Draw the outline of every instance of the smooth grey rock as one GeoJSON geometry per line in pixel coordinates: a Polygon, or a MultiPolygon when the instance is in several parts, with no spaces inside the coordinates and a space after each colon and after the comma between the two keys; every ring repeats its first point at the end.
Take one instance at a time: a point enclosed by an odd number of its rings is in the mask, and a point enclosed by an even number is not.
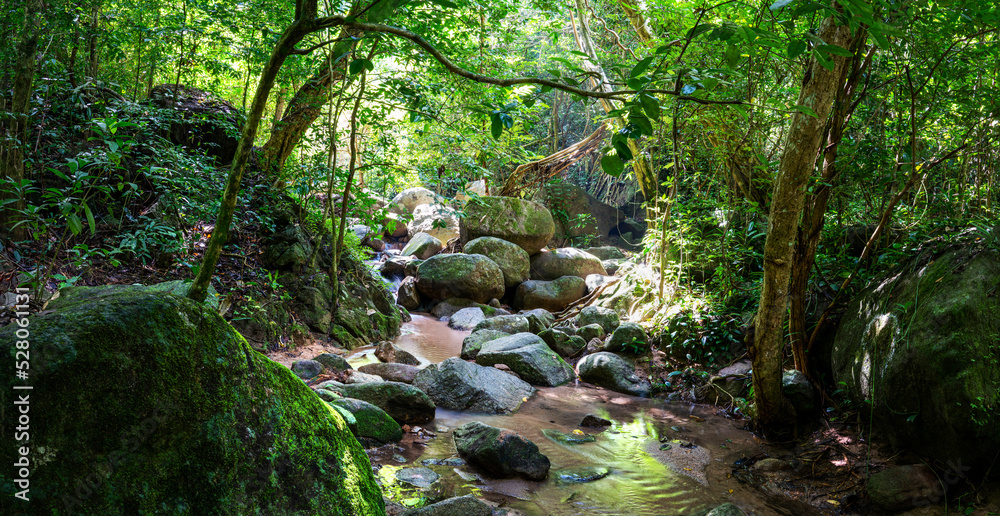
{"type": "Polygon", "coordinates": [[[500,414],[507,414],[517,411],[524,399],[531,397],[537,391],[527,383],[495,368],[482,366],[466,362],[456,357],[452,357],[438,364],[429,365],[417,375],[414,385],[424,391],[435,401],[436,405],[447,409],[500,414]]]}
{"type": "Polygon", "coordinates": [[[505,288],[513,288],[529,278],[530,263],[529,254],[517,245],[495,237],[484,236],[469,241],[463,247],[463,251],[468,254],[478,254],[485,255],[498,264],[504,275],[505,288]]]}
{"type": "Polygon", "coordinates": [[[537,280],[525,281],[515,289],[514,307],[521,310],[528,310],[538,308],[542,308],[552,312],[558,312],[563,310],[570,304],[583,296],[586,290],[586,286],[584,280],[576,276],[564,276],[551,281],[537,280]]]}
{"type": "Polygon", "coordinates": [[[553,351],[536,335],[528,333],[517,334],[488,342],[484,345],[476,357],[476,363],[489,366],[501,364],[505,365],[529,383],[546,386],[559,386],[575,378],[573,370],[557,353],[553,351]]]}
{"type": "Polygon", "coordinates": [[[393,381],[403,383],[412,384],[420,369],[412,365],[397,363],[383,363],[371,363],[363,365],[358,368],[360,372],[373,375],[377,375],[387,381],[393,381]]]}
{"type": "Polygon", "coordinates": [[[529,480],[542,480],[547,476],[550,465],[549,459],[539,452],[537,445],[513,431],[489,426],[479,422],[470,422],[454,430],[453,434],[457,450],[469,463],[484,470],[493,475],[502,478],[520,476],[529,480]]]}
{"type": "Polygon", "coordinates": [[[483,320],[476,325],[473,331],[488,330],[492,330],[504,332],[510,334],[525,332],[529,332],[530,326],[527,316],[519,315],[502,315],[483,320]]]}
{"type": "Polygon", "coordinates": [[[576,325],[581,328],[591,324],[599,324],[606,334],[614,332],[620,324],[619,314],[614,310],[597,306],[589,306],[582,309],[576,318],[576,325]]]}
{"type": "Polygon", "coordinates": [[[645,397],[649,396],[651,387],[648,381],[640,377],[636,374],[634,362],[612,353],[604,352],[598,352],[584,357],[577,365],[577,369],[580,379],[611,390],[628,394],[645,397]]]}
{"type": "Polygon", "coordinates": [[[296,376],[303,379],[309,379],[317,376],[322,373],[324,366],[320,363],[314,360],[300,360],[293,362],[291,369],[296,376]]]}
{"type": "Polygon", "coordinates": [[[473,360],[486,342],[509,336],[508,333],[495,330],[479,330],[473,332],[463,340],[462,350],[460,357],[466,360],[473,360]]]}
{"type": "Polygon", "coordinates": [[[577,276],[582,280],[591,274],[607,275],[601,261],[596,257],[579,249],[567,247],[540,253],[531,258],[531,279],[540,280],[553,280],[565,276],[577,276]]]}
{"type": "Polygon", "coordinates": [[[537,308],[520,312],[518,315],[523,315],[528,319],[529,325],[529,332],[537,334],[550,327],[554,324],[555,318],[553,314],[547,310],[542,308],[537,308]]]}
{"type": "Polygon", "coordinates": [[[315,356],[312,360],[321,363],[327,370],[334,371],[343,371],[353,369],[352,367],[342,356],[330,353],[326,353],[315,356]]]}
{"type": "Polygon", "coordinates": [[[349,398],[359,399],[375,405],[385,411],[395,420],[401,424],[426,423],[434,418],[436,406],[428,395],[414,386],[398,382],[382,381],[384,382],[334,386],[333,382],[325,382],[322,386],[349,398]]]}
{"type": "MultiPolygon", "coordinates": [[[[443,243],[436,237],[425,232],[419,232],[410,237],[410,240],[402,250],[400,255],[407,256],[412,256],[422,260],[425,260],[439,253],[444,247],[443,243]]],[[[404,263],[404,275],[406,269],[404,263]]]]}
{"type": "Polygon", "coordinates": [[[461,309],[453,314],[450,318],[448,325],[450,328],[461,331],[471,331],[486,319],[486,317],[482,309],[478,307],[468,307],[461,309]]]}

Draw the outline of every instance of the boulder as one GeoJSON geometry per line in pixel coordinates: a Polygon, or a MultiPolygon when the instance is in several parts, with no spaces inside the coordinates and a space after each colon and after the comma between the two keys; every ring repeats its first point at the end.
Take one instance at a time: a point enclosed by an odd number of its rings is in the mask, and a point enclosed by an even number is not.
{"type": "Polygon", "coordinates": [[[731,503],[725,503],[709,511],[705,516],[746,516],[746,513],[744,512],[735,505],[731,503]]]}
{"type": "Polygon", "coordinates": [[[576,333],[586,342],[596,339],[603,340],[606,335],[605,329],[600,324],[594,323],[581,326],[576,333]]]}
{"type": "Polygon", "coordinates": [[[598,352],[584,357],[576,366],[581,380],[618,392],[644,397],[649,395],[651,386],[648,381],[639,377],[636,373],[635,366],[632,361],[612,353],[604,352],[598,352]]]}
{"type": "Polygon", "coordinates": [[[379,272],[384,278],[391,279],[403,278],[406,276],[405,271],[406,264],[413,260],[413,256],[400,255],[388,259],[379,264],[379,272]]]}
{"type": "Polygon", "coordinates": [[[459,218],[456,210],[441,204],[424,204],[416,207],[413,212],[413,219],[408,225],[408,233],[412,239],[417,234],[423,232],[437,239],[444,244],[453,239],[459,237],[459,218]]]}
{"type": "Polygon", "coordinates": [[[418,206],[423,205],[432,204],[438,201],[440,197],[432,191],[426,188],[420,187],[415,187],[403,191],[396,195],[390,202],[390,206],[395,207],[402,207],[407,215],[412,214],[418,206]]]}
{"type": "Polygon", "coordinates": [[[525,310],[540,308],[553,312],[563,311],[570,304],[583,296],[586,288],[584,280],[576,276],[564,276],[553,281],[531,280],[526,281],[519,286],[515,292],[514,306],[518,309],[525,310]]]}
{"type": "Polygon", "coordinates": [[[592,414],[587,414],[580,422],[579,426],[586,427],[601,427],[612,426],[613,422],[605,418],[592,414]]]}
{"type": "MultiPolygon", "coordinates": [[[[418,232],[412,236],[406,246],[400,252],[401,256],[414,256],[419,259],[425,260],[439,253],[444,247],[442,241],[434,236],[425,232],[418,232]]],[[[405,273],[405,263],[404,265],[404,275],[405,273]]]]}
{"type": "Polygon", "coordinates": [[[782,390],[786,398],[791,402],[799,417],[810,416],[816,409],[816,393],[811,383],[805,375],[801,371],[795,370],[788,370],[783,372],[782,379],[782,390]]]}
{"type": "Polygon", "coordinates": [[[475,358],[477,364],[489,366],[500,364],[506,365],[523,379],[532,384],[547,386],[559,386],[575,378],[573,370],[562,358],[548,347],[538,336],[528,333],[519,333],[510,336],[486,342],[475,358]]]}
{"type": "Polygon", "coordinates": [[[348,412],[353,416],[354,423],[350,429],[361,444],[367,448],[377,447],[386,444],[401,441],[403,434],[400,425],[389,416],[385,411],[374,405],[361,400],[349,398],[340,398],[326,402],[331,405],[348,412]]]}
{"type": "Polygon", "coordinates": [[[579,336],[572,336],[558,330],[549,328],[538,333],[538,335],[550,348],[561,356],[566,357],[570,357],[574,356],[582,350],[586,345],[587,341],[579,336]]]}
{"type": "Polygon", "coordinates": [[[472,199],[465,205],[465,214],[460,223],[461,240],[463,244],[480,237],[487,236],[496,237],[518,245],[530,255],[538,253],[550,240],[554,232],[553,220],[549,210],[536,202],[508,197],[495,197],[485,196],[472,199]]]}
{"type": "Polygon", "coordinates": [[[648,342],[646,334],[642,327],[636,323],[627,322],[621,324],[616,328],[605,346],[605,351],[616,352],[642,353],[648,350],[648,342]]]}
{"type": "Polygon", "coordinates": [[[301,379],[307,380],[317,376],[322,373],[324,366],[319,362],[312,360],[299,360],[292,363],[291,368],[292,372],[301,379]]]}
{"type": "Polygon", "coordinates": [[[474,307],[479,307],[487,318],[502,315],[511,315],[507,311],[494,307],[490,305],[476,302],[469,299],[461,298],[448,298],[436,304],[431,308],[430,313],[435,317],[440,319],[449,318],[463,308],[474,307]]]}
{"type": "Polygon", "coordinates": [[[530,310],[522,311],[518,314],[524,316],[528,319],[530,332],[537,334],[545,329],[550,327],[554,324],[555,318],[553,314],[547,310],[541,308],[532,309],[530,310]]]}
{"type": "Polygon", "coordinates": [[[624,262],[620,260],[602,260],[602,265],[609,277],[614,277],[617,273],[621,266],[624,262]]]}
{"type": "Polygon", "coordinates": [[[953,246],[938,252],[925,252],[888,277],[867,287],[846,309],[832,348],[833,381],[845,384],[847,393],[857,406],[875,402],[870,413],[876,430],[898,448],[907,448],[943,463],[959,461],[974,474],[990,468],[1000,444],[1000,377],[996,364],[1000,363],[1000,349],[996,337],[1000,332],[1000,297],[994,294],[1000,271],[1000,251],[966,246],[953,246]]]}
{"type": "Polygon", "coordinates": [[[414,385],[428,394],[437,406],[448,409],[500,414],[507,414],[516,412],[524,400],[530,397],[537,391],[527,383],[497,369],[473,364],[456,357],[452,357],[438,364],[431,364],[417,375],[414,385]]]}
{"type": "Polygon", "coordinates": [[[596,257],[601,261],[610,260],[625,260],[627,257],[620,248],[612,246],[601,246],[599,247],[591,247],[584,249],[584,251],[596,257]]]}
{"type": "Polygon", "coordinates": [[[466,495],[464,496],[451,498],[417,509],[406,512],[403,516],[491,516],[493,512],[492,506],[476,498],[472,495],[466,495]]]}
{"type": "Polygon", "coordinates": [[[461,331],[472,331],[485,320],[485,315],[482,309],[478,307],[467,307],[459,310],[450,317],[448,324],[450,328],[461,331]]]}
{"type": "Polygon", "coordinates": [[[316,361],[323,365],[326,370],[331,371],[343,371],[352,369],[352,366],[341,356],[329,353],[325,353],[315,356],[312,360],[316,361]]]}
{"type": "Polygon", "coordinates": [[[377,344],[373,353],[380,361],[390,363],[397,363],[415,366],[420,364],[419,360],[407,351],[400,348],[389,341],[382,341],[377,344]]]}
{"type": "Polygon", "coordinates": [[[560,214],[567,238],[574,239],[590,237],[606,240],[622,221],[626,220],[626,214],[620,210],[604,203],[594,197],[580,187],[567,182],[549,183],[536,194],[535,199],[543,204],[555,213],[560,214]]]}
{"type": "Polygon", "coordinates": [[[479,422],[470,422],[454,430],[453,435],[458,452],[468,463],[484,470],[494,476],[502,478],[517,476],[536,481],[545,480],[550,466],[549,458],[539,452],[537,445],[513,431],[489,426],[479,422]]]}
{"type": "Polygon", "coordinates": [[[462,345],[461,358],[467,360],[474,360],[482,347],[487,342],[509,336],[509,334],[504,332],[489,329],[475,331],[465,338],[462,345]]]}
{"type": "Polygon", "coordinates": [[[433,256],[422,263],[417,270],[417,289],[423,297],[431,299],[446,299],[454,297],[465,298],[481,303],[486,303],[494,298],[501,297],[504,292],[504,276],[497,264],[485,256],[472,254],[447,254],[433,256]]]}
{"type": "Polygon", "coordinates": [[[261,257],[261,265],[270,270],[286,270],[290,271],[305,266],[311,256],[313,248],[310,238],[299,225],[288,225],[278,231],[266,240],[264,247],[264,251],[261,257]]]}
{"type": "Polygon", "coordinates": [[[354,384],[347,385],[323,384],[324,387],[345,397],[359,399],[377,406],[390,415],[393,419],[401,424],[426,423],[434,418],[436,406],[427,394],[414,386],[398,382],[386,381],[385,382],[354,384]]]}
{"type": "Polygon", "coordinates": [[[576,325],[581,328],[591,324],[599,324],[605,333],[611,333],[615,331],[620,324],[619,314],[614,310],[597,306],[589,306],[582,309],[576,318],[576,325]]]}
{"type": "Polygon", "coordinates": [[[504,275],[505,288],[513,288],[529,278],[530,260],[528,253],[517,245],[495,237],[486,236],[473,239],[463,246],[463,251],[468,254],[480,254],[486,256],[497,263],[504,275]]]}
{"type": "Polygon", "coordinates": [[[486,330],[492,330],[499,331],[510,334],[525,332],[529,331],[530,325],[528,319],[522,315],[503,315],[485,319],[477,324],[473,331],[486,330]]]}
{"type": "Polygon", "coordinates": [[[598,258],[576,248],[564,247],[532,256],[530,263],[530,278],[536,280],[553,280],[565,276],[576,276],[583,280],[589,275],[594,274],[606,275],[606,271],[598,258]]]}
{"type": "MultiPolygon", "coordinates": [[[[151,291],[159,291],[171,293],[185,298],[191,285],[191,280],[172,280],[155,284],[148,287],[151,291]]],[[[207,290],[207,295],[203,304],[210,309],[219,310],[219,292],[210,284],[207,290]]]]}
{"type": "Polygon", "coordinates": [[[404,268],[404,276],[409,277],[415,277],[420,264],[422,264],[424,260],[422,259],[413,259],[406,264],[404,268]]]}
{"type": "Polygon", "coordinates": [[[944,491],[942,483],[934,472],[925,464],[894,466],[874,474],[869,477],[866,488],[869,499],[882,510],[895,512],[938,503],[943,500],[944,491]]]}
{"type": "Polygon", "coordinates": [[[346,378],[343,383],[348,384],[373,383],[386,381],[381,376],[366,373],[356,370],[346,371],[346,378]]]}
{"type": "Polygon", "coordinates": [[[369,363],[359,367],[358,371],[367,374],[376,375],[388,381],[412,384],[420,369],[412,365],[397,363],[369,363]]]}
{"type": "Polygon", "coordinates": [[[422,302],[416,286],[416,278],[412,276],[407,276],[400,284],[397,290],[396,301],[399,305],[408,310],[417,310],[422,302]]]}
{"type": "MultiPolygon", "coordinates": [[[[339,415],[287,369],[256,352],[218,313],[188,299],[138,286],[113,286],[64,288],[43,314],[30,316],[31,374],[29,383],[10,374],[0,380],[2,406],[10,407],[30,392],[30,446],[24,460],[30,464],[30,503],[4,514],[50,514],[57,507],[64,514],[149,514],[196,511],[213,514],[381,514],[385,506],[364,452],[339,415]],[[14,390],[26,384],[33,386],[31,391],[14,390]]],[[[15,413],[8,409],[3,417],[11,437],[0,440],[0,453],[13,463],[24,443],[14,439],[15,413]]],[[[18,324],[0,328],[0,339],[11,347],[0,356],[3,371],[14,371],[18,359],[13,352],[18,324]]],[[[0,506],[13,507],[17,469],[0,468],[0,483],[5,494],[0,506]]]]}

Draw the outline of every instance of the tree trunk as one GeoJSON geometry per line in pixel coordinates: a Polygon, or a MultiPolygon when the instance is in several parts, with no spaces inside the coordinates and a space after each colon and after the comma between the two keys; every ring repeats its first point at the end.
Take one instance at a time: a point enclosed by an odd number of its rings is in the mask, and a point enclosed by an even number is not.
{"type": "MultiPolygon", "coordinates": [[[[757,412],[756,427],[769,437],[786,438],[796,419],[795,410],[782,392],[783,350],[783,324],[788,302],[788,290],[795,239],[804,201],[806,184],[814,166],[824,127],[838,89],[845,58],[832,56],[833,70],[824,69],[815,57],[811,58],[805,72],[797,104],[813,110],[818,116],[812,116],[798,112],[793,115],[783,150],[771,205],[769,227],[764,253],[764,273],[761,297],[755,323],[754,341],[750,350],[753,362],[753,382],[757,412]]],[[[828,44],[844,47],[849,46],[850,30],[845,26],[838,26],[832,15],[821,23],[817,36],[828,44]]]]}
{"type": "MultiPolygon", "coordinates": [[[[280,171],[289,156],[304,134],[321,114],[327,101],[331,85],[341,77],[348,63],[346,58],[354,43],[355,31],[344,29],[339,36],[340,42],[336,44],[332,50],[335,62],[332,70],[324,61],[312,76],[298,89],[288,105],[281,120],[276,124],[268,140],[261,149],[260,154],[265,173],[271,174],[280,171]]],[[[385,0],[375,3],[358,20],[369,23],[379,23],[388,18],[404,0],[385,0]]]]}
{"type": "Polygon", "coordinates": [[[243,175],[252,149],[258,127],[267,103],[268,97],[283,63],[302,39],[312,32],[315,19],[315,2],[303,2],[310,5],[313,17],[297,17],[295,22],[285,31],[272,53],[262,72],[249,113],[240,138],[223,195],[215,226],[196,277],[187,293],[188,297],[200,303],[206,299],[208,288],[224,244],[227,240],[243,175]]]}
{"type": "MultiPolygon", "coordinates": [[[[17,47],[11,103],[5,111],[9,110],[9,116],[4,124],[3,140],[0,144],[0,166],[4,167],[0,174],[9,184],[18,185],[27,177],[24,165],[25,157],[24,151],[28,141],[29,108],[36,65],[36,54],[40,32],[41,13],[44,7],[42,0],[29,0],[26,6],[22,38],[17,47]]],[[[24,207],[24,199],[21,197],[0,213],[0,225],[9,228],[21,221],[21,211],[24,207]]],[[[21,224],[14,229],[11,236],[14,241],[26,240],[28,236],[27,225],[21,224]]],[[[10,195],[19,195],[11,191],[10,195]]]]}

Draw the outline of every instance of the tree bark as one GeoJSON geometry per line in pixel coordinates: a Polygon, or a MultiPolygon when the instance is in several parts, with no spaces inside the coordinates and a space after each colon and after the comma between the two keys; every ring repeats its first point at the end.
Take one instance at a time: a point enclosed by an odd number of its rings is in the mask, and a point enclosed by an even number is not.
{"type": "MultiPolygon", "coordinates": [[[[756,427],[768,437],[785,438],[790,434],[796,419],[795,410],[782,393],[783,350],[784,339],[783,324],[788,302],[788,289],[796,234],[804,202],[806,184],[814,166],[824,127],[840,84],[845,58],[833,56],[833,70],[824,69],[815,57],[811,58],[805,72],[797,104],[813,110],[818,116],[812,116],[798,112],[793,115],[783,150],[771,205],[769,227],[764,253],[764,276],[761,296],[755,323],[754,341],[750,350],[753,363],[753,383],[757,413],[756,427]]],[[[838,26],[833,16],[822,21],[817,36],[827,44],[848,47],[851,33],[846,26],[838,26]]]]}

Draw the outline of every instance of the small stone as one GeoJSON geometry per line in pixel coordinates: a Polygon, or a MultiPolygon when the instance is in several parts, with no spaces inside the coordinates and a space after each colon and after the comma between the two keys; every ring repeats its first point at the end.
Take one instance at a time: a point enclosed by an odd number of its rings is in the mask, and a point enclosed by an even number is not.
{"type": "Polygon", "coordinates": [[[441,477],[439,474],[428,468],[424,467],[415,467],[411,468],[406,468],[398,470],[395,475],[398,480],[410,484],[419,488],[428,488],[441,477]]]}
{"type": "Polygon", "coordinates": [[[323,365],[317,361],[311,360],[300,360],[293,363],[291,367],[292,372],[296,374],[299,378],[308,379],[318,376],[323,370],[323,365]]]}
{"type": "Polygon", "coordinates": [[[600,427],[611,426],[613,423],[609,420],[593,414],[589,414],[584,417],[579,426],[588,427],[600,427]]]}

